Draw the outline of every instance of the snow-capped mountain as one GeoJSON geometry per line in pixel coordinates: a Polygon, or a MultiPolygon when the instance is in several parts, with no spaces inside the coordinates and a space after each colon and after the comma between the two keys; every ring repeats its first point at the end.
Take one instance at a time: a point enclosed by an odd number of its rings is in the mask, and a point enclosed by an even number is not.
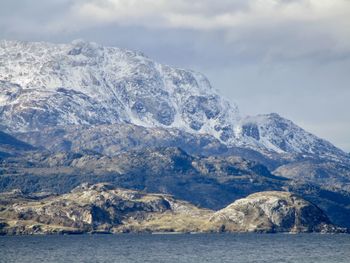
{"type": "Polygon", "coordinates": [[[329,142],[318,137],[304,130],[289,120],[282,117],[275,113],[244,117],[239,123],[237,127],[237,135],[236,144],[242,147],[254,149],[264,153],[273,152],[282,154],[285,153],[291,153],[300,155],[304,157],[313,156],[322,157],[331,160],[337,160],[341,157],[348,158],[346,153],[336,147],[329,142]]]}
{"type": "Polygon", "coordinates": [[[173,68],[153,61],[140,53],[112,47],[106,47],[82,41],[75,41],[70,44],[59,44],[12,41],[0,41],[0,126],[11,132],[40,130],[46,127],[73,125],[91,125],[129,123],[145,127],[154,127],[178,129],[192,134],[209,134],[228,146],[236,146],[250,148],[265,153],[313,154],[333,158],[345,153],[327,142],[305,131],[293,123],[274,114],[251,117],[242,117],[235,105],[225,100],[210,84],[206,77],[199,73],[187,70],[173,68]]]}
{"type": "Polygon", "coordinates": [[[34,43],[3,41],[0,44],[0,62],[2,66],[0,70],[1,91],[0,104],[2,110],[1,123],[13,129],[24,130],[38,129],[44,126],[78,124],[86,124],[93,125],[126,122],[148,127],[156,126],[178,128],[190,131],[214,134],[219,137],[225,137],[225,132],[235,121],[238,115],[237,108],[222,99],[212,87],[204,76],[195,72],[172,68],[155,62],[139,53],[117,48],[103,47],[96,44],[79,41],[66,45],[57,45],[45,43],[34,43]]]}

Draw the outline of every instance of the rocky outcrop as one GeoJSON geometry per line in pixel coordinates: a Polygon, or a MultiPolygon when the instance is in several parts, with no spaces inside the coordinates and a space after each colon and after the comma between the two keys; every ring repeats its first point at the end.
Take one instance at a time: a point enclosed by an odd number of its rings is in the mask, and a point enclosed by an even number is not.
{"type": "Polygon", "coordinates": [[[69,233],[100,233],[169,231],[174,232],[200,231],[199,226],[207,221],[212,211],[204,209],[200,209],[186,202],[176,200],[170,196],[158,194],[148,194],[141,192],[112,187],[111,184],[103,184],[92,185],[84,184],[63,195],[40,198],[40,195],[30,196],[24,195],[19,191],[13,191],[9,193],[1,193],[0,198],[0,233],[5,234],[38,234],[69,233]]]}
{"type": "Polygon", "coordinates": [[[21,234],[108,233],[143,232],[286,232],[341,232],[346,230],[334,227],[320,209],[308,202],[290,193],[282,192],[264,192],[251,195],[244,199],[238,200],[226,208],[216,212],[206,209],[199,208],[187,202],[174,199],[171,195],[147,194],[143,192],[116,188],[108,184],[98,184],[92,185],[84,184],[74,189],[70,193],[58,196],[42,193],[28,196],[19,191],[15,191],[0,194],[0,234],[21,234]]]}
{"type": "Polygon", "coordinates": [[[296,233],[303,232],[342,232],[346,230],[333,226],[330,221],[323,211],[313,204],[291,193],[287,192],[269,191],[271,192],[261,192],[250,195],[247,197],[236,201],[227,207],[215,213],[210,220],[213,224],[221,227],[222,231],[237,232],[292,232],[296,233]]]}

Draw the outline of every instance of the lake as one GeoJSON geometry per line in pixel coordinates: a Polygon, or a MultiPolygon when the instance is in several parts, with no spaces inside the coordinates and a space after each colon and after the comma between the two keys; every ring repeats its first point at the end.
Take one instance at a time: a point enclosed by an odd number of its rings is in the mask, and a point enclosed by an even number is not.
{"type": "Polygon", "coordinates": [[[292,234],[178,234],[153,235],[149,234],[122,234],[120,235],[74,235],[52,236],[6,236],[0,237],[0,262],[9,263],[13,262],[30,263],[43,262],[47,263],[52,262],[58,263],[79,262],[89,263],[108,262],[114,263],[145,262],[172,262],[177,263],[184,262],[188,263],[197,262],[231,262],[250,263],[257,262],[261,263],[265,262],[292,263],[296,262],[317,263],[350,262],[350,235],[292,234]]]}

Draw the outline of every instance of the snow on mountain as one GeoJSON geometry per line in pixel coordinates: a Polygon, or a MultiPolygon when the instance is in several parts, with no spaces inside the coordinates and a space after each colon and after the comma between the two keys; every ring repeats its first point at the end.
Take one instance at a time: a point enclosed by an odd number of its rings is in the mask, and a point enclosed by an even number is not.
{"type": "Polygon", "coordinates": [[[0,41],[0,127],[13,132],[39,130],[46,127],[60,125],[90,125],[128,123],[148,127],[174,128],[196,134],[210,134],[228,146],[246,147],[263,152],[306,154],[314,154],[335,157],[343,152],[327,142],[305,131],[291,122],[275,114],[252,117],[241,117],[237,107],[220,96],[218,92],[212,88],[206,77],[199,73],[187,70],[173,68],[153,61],[140,53],[112,47],[106,47],[78,40],[68,44],[59,44],[12,41],[0,41]]]}
{"type": "Polygon", "coordinates": [[[345,157],[347,153],[345,153],[327,141],[319,138],[312,134],[302,129],[291,121],[284,118],[275,113],[253,116],[249,116],[242,119],[237,127],[237,145],[248,148],[257,149],[261,152],[267,153],[269,151],[282,154],[287,153],[299,154],[305,157],[312,155],[330,159],[338,160],[339,157],[345,157]]]}
{"type": "Polygon", "coordinates": [[[1,41],[0,46],[0,76],[1,86],[0,105],[2,112],[0,119],[2,124],[12,129],[25,130],[39,129],[44,126],[75,124],[102,124],[126,122],[148,127],[156,126],[178,128],[190,131],[213,134],[217,137],[227,137],[227,131],[238,117],[238,108],[221,98],[204,76],[198,73],[174,68],[156,63],[140,53],[109,47],[103,47],[96,44],[82,41],[75,41],[71,44],[63,45],[58,45],[46,43],[34,43],[11,41],[1,41]]]}

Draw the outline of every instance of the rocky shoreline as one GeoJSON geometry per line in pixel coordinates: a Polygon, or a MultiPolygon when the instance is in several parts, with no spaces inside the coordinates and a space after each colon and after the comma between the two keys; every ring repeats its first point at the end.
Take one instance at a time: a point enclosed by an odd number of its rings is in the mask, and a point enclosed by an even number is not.
{"type": "Polygon", "coordinates": [[[292,193],[279,191],[261,192],[250,195],[245,198],[237,200],[228,206],[218,211],[201,208],[185,201],[178,200],[169,195],[161,194],[152,194],[139,191],[117,188],[108,184],[101,183],[93,185],[84,184],[63,195],[52,195],[48,193],[41,193],[26,195],[19,191],[13,191],[0,194],[0,235],[67,234],[107,234],[130,233],[201,233],[242,232],[275,233],[281,232],[288,233],[347,233],[347,229],[338,227],[332,224],[326,215],[316,206],[292,193]]]}

